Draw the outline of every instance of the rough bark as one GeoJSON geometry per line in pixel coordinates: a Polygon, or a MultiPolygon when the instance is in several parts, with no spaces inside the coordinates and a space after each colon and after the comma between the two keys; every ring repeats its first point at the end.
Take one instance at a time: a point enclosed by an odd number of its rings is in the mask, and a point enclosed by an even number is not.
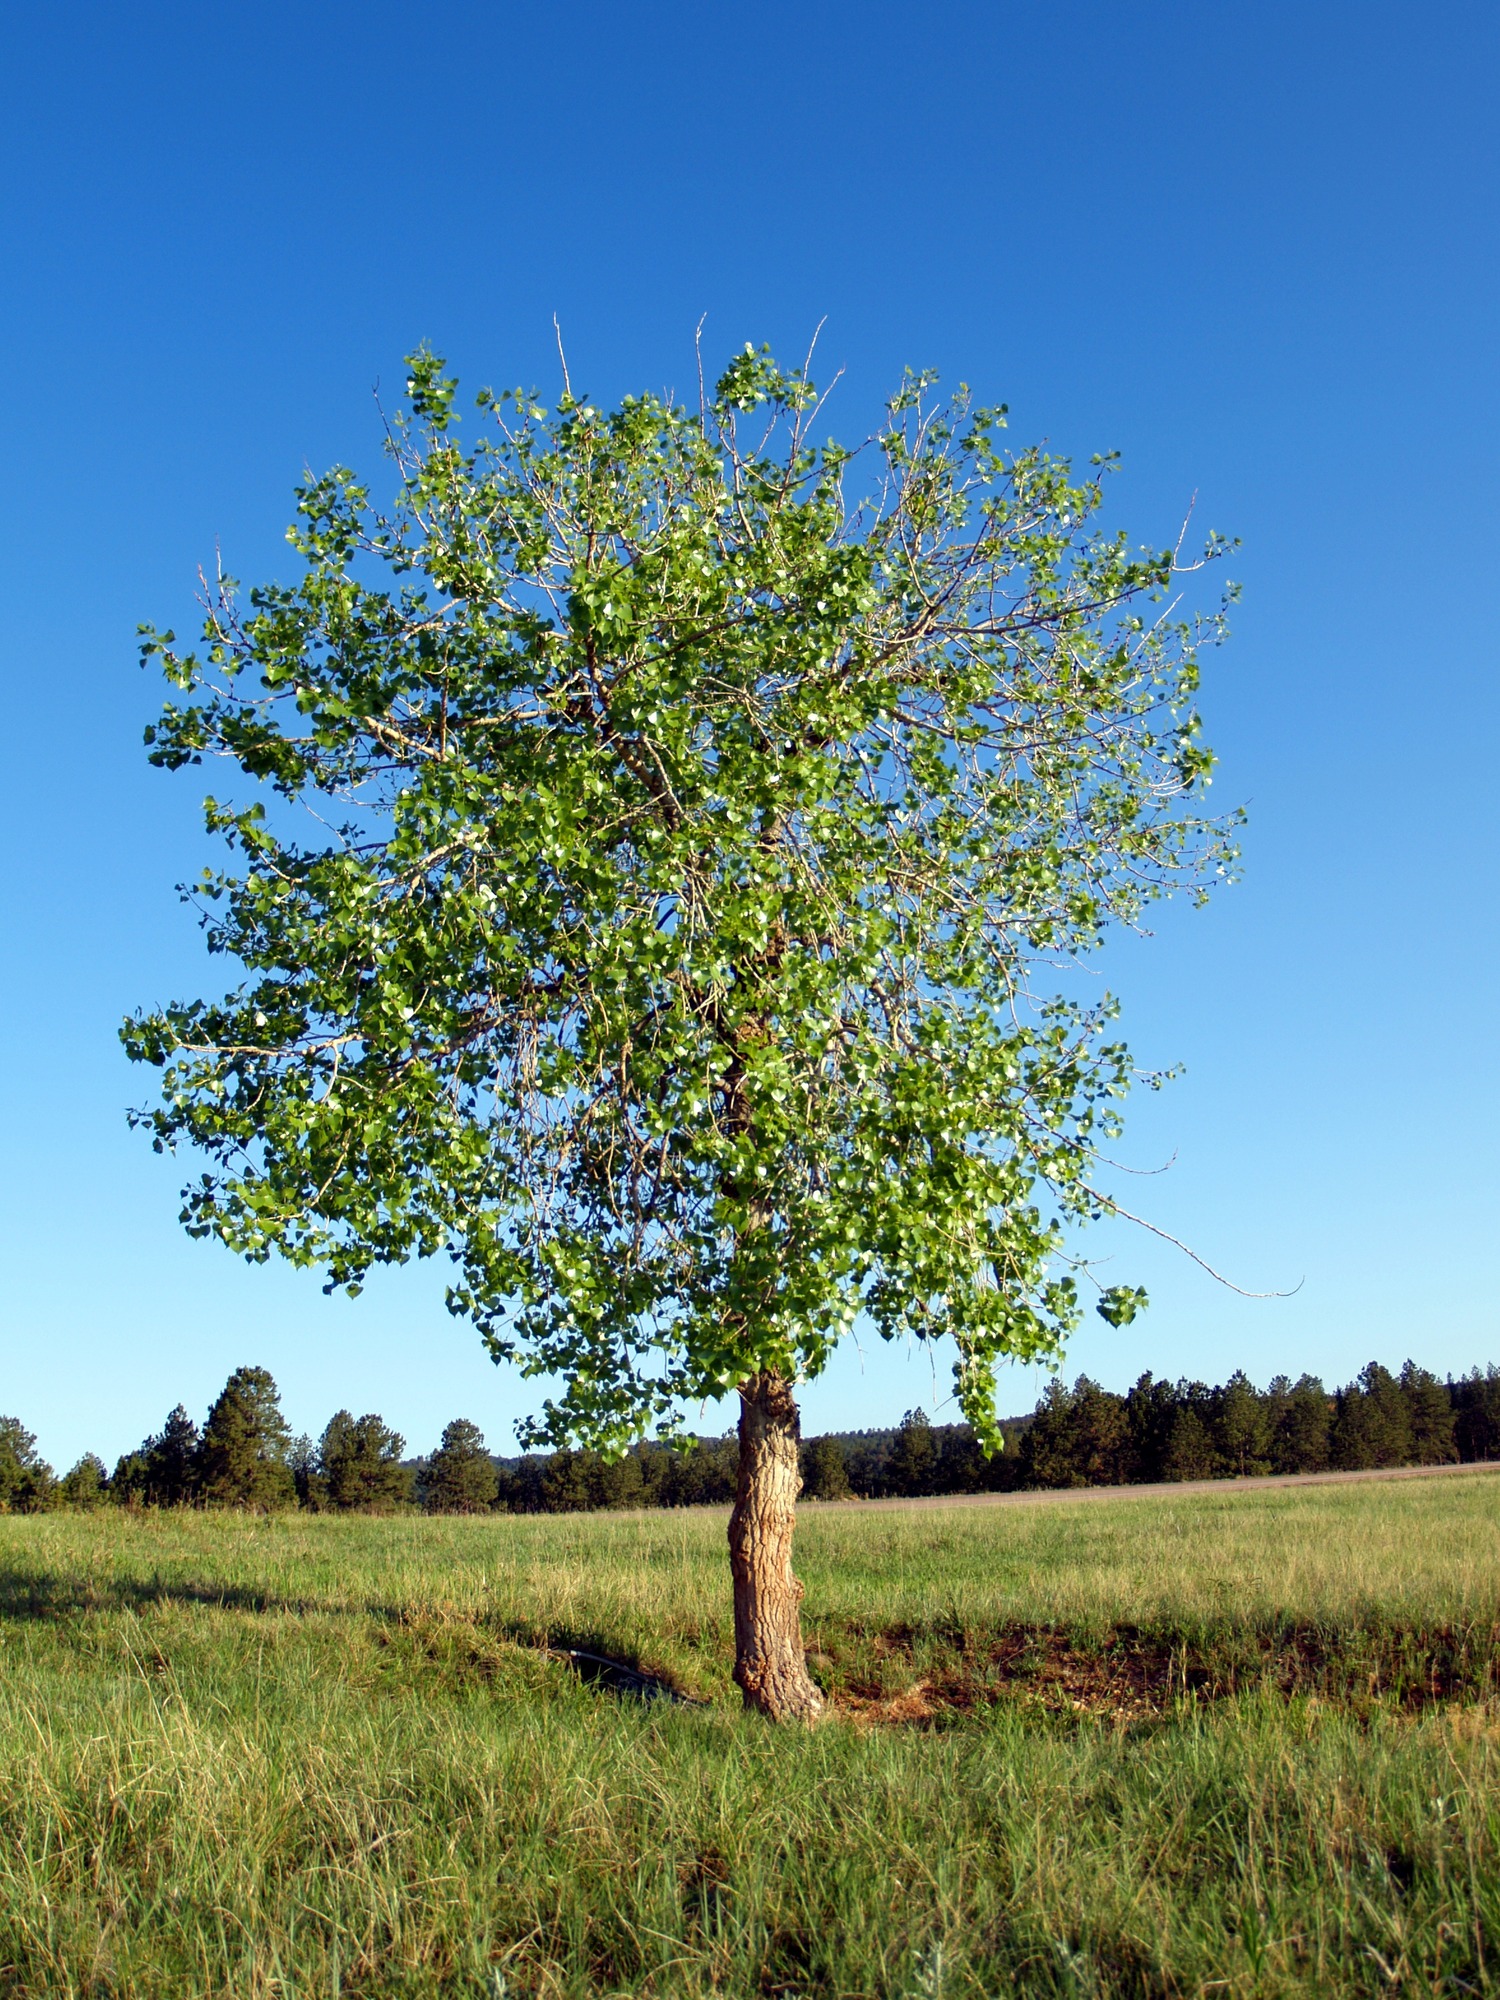
{"type": "Polygon", "coordinates": [[[789,1381],[776,1374],[761,1374],[740,1385],[739,1455],[736,1498],[729,1525],[729,1546],[734,1592],[736,1656],[734,1675],[747,1707],[778,1721],[814,1722],[823,1710],[823,1697],[808,1673],[801,1641],[799,1608],[804,1588],[791,1569],[796,1497],[800,1489],[798,1412],[789,1381]]]}

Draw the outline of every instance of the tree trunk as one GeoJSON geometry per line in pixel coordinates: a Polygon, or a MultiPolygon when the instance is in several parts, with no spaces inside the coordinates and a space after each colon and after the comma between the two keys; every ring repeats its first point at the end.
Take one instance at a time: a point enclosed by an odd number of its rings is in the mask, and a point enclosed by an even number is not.
{"type": "Polygon", "coordinates": [[[804,1589],[791,1567],[796,1498],[800,1489],[798,1412],[789,1381],[769,1372],[740,1384],[739,1456],[736,1497],[728,1532],[734,1596],[736,1652],[734,1675],[747,1707],[778,1721],[815,1722],[823,1710],[823,1697],[808,1674],[801,1642],[799,1608],[804,1589]]]}

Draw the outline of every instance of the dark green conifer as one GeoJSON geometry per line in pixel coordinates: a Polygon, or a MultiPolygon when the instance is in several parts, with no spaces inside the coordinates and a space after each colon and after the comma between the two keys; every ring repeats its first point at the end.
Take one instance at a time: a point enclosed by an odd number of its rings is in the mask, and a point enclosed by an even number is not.
{"type": "Polygon", "coordinates": [[[136,1448],[118,1459],[109,1483],[111,1498],[118,1504],[134,1506],[166,1506],[186,1503],[197,1495],[199,1432],[180,1403],[168,1416],[162,1433],[149,1436],[136,1448]]]}
{"type": "Polygon", "coordinates": [[[1022,1447],[1023,1483],[1029,1487],[1060,1488],[1079,1486],[1085,1483],[1076,1455],[1076,1439],[1071,1422],[1073,1394],[1060,1379],[1053,1379],[1047,1386],[1024,1436],[1022,1447]]]}
{"type": "Polygon", "coordinates": [[[102,1460],[94,1453],[85,1453],[58,1484],[58,1497],[62,1505],[88,1510],[101,1506],[109,1499],[107,1470],[102,1460]]]}
{"type": "Polygon", "coordinates": [[[52,1469],[37,1453],[35,1436],[14,1417],[0,1416],[0,1512],[36,1512],[52,1504],[56,1482],[52,1469]]]}
{"type": "Polygon", "coordinates": [[[373,1412],[355,1420],[347,1410],[340,1410],[328,1423],[319,1446],[319,1466],[330,1507],[343,1511],[386,1512],[412,1498],[412,1474],[401,1462],[405,1440],[373,1412]]]}
{"type": "Polygon", "coordinates": [[[1406,1402],[1413,1440],[1412,1463],[1425,1465],[1455,1462],[1459,1456],[1456,1440],[1456,1419],[1449,1388],[1429,1371],[1408,1360],[1399,1378],[1401,1392],[1406,1402]]]}
{"type": "Polygon", "coordinates": [[[1334,1405],[1319,1378],[1304,1373],[1295,1384],[1289,1384],[1278,1398],[1271,1443],[1272,1470],[1282,1474],[1318,1473],[1329,1468],[1334,1405]]]}
{"type": "Polygon", "coordinates": [[[1250,1476],[1269,1472],[1271,1460],[1271,1435],[1266,1404],[1243,1371],[1236,1371],[1217,1393],[1214,1402],[1214,1440],[1225,1470],[1232,1476],[1250,1476]]]}
{"type": "MultiPolygon", "coordinates": [[[[1176,1482],[1204,1480],[1219,1476],[1223,1469],[1210,1427],[1203,1413],[1203,1397],[1191,1396],[1179,1402],[1170,1426],[1163,1464],[1163,1475],[1166,1480],[1176,1482]]],[[[1201,1389],[1203,1385],[1179,1385],[1179,1395],[1183,1388],[1201,1389]]]]}
{"type": "Polygon", "coordinates": [[[1373,1469],[1411,1464],[1415,1442],[1410,1411],[1398,1381],[1384,1366],[1372,1361],[1361,1373],[1356,1383],[1339,1393],[1333,1430],[1331,1458],[1334,1466],[1342,1470],[1373,1469]]]}
{"type": "Polygon", "coordinates": [[[162,1426],[162,1434],[146,1443],[146,1478],[153,1506],[183,1506],[196,1495],[198,1488],[198,1449],[202,1443],[196,1424],[179,1403],[162,1426]]]}
{"type": "Polygon", "coordinates": [[[1468,1463],[1500,1458],[1500,1369],[1492,1364],[1482,1372],[1477,1367],[1452,1387],[1456,1416],[1456,1441],[1462,1459],[1468,1463]]]}
{"type": "Polygon", "coordinates": [[[1071,1420],[1074,1464],[1083,1484],[1116,1485],[1129,1479],[1132,1455],[1125,1399],[1107,1390],[1087,1376],[1080,1376],[1074,1387],[1071,1420]]]}
{"type": "Polygon", "coordinates": [[[495,1506],[499,1489],[499,1473],[478,1427],[467,1419],[455,1419],[446,1426],[438,1449],[419,1471],[417,1484],[420,1503],[427,1512],[468,1514],[488,1511],[495,1506]]]}
{"type": "Polygon", "coordinates": [[[802,1457],[803,1492],[806,1497],[827,1500],[836,1500],[849,1497],[851,1489],[843,1452],[837,1439],[831,1436],[824,1436],[812,1440],[803,1448],[802,1457]]]}
{"type": "Polygon", "coordinates": [[[275,1380],[265,1368],[245,1366],[234,1371],[209,1412],[196,1460],[196,1483],[200,1497],[210,1504],[267,1509],[280,1508],[295,1503],[295,1486],[288,1460],[291,1435],[281,1410],[275,1380]]]}
{"type": "Polygon", "coordinates": [[[546,1512],[564,1513],[587,1510],[591,1507],[588,1452],[563,1447],[554,1452],[547,1461],[541,1482],[541,1504],[546,1512]]]}
{"type": "Polygon", "coordinates": [[[1156,1379],[1148,1370],[1136,1382],[1125,1399],[1125,1412],[1134,1478],[1151,1484],[1165,1479],[1165,1465],[1169,1439],[1177,1405],[1174,1389],[1168,1381],[1156,1379]]]}
{"type": "Polygon", "coordinates": [[[937,1451],[930,1422],[924,1410],[919,1408],[906,1412],[893,1445],[888,1468],[890,1490],[897,1495],[918,1496],[932,1493],[937,1462],[937,1451]]]}

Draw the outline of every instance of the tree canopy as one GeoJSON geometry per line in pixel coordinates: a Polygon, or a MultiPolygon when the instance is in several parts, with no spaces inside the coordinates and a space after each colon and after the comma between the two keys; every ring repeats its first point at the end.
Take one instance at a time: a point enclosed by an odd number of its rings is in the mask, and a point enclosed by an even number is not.
{"type": "Polygon", "coordinates": [[[422,1504],[431,1511],[465,1513],[486,1511],[496,1503],[499,1491],[499,1475],[478,1426],[466,1419],[455,1419],[445,1427],[438,1450],[428,1459],[418,1475],[417,1491],[422,1504]]]}
{"type": "MultiPolygon", "coordinates": [[[[194,1469],[198,1497],[212,1504],[269,1509],[291,1504],[297,1496],[288,1457],[291,1435],[280,1407],[279,1393],[270,1372],[260,1367],[246,1366],[235,1369],[209,1411],[195,1452],[194,1469]]],[[[179,1409],[173,1416],[179,1419],[185,1414],[179,1409]]]]}
{"type": "Polygon", "coordinates": [[[336,1509],[378,1511],[399,1505],[412,1497],[412,1475],[401,1463],[406,1440],[373,1412],[356,1419],[346,1410],[337,1411],[326,1427],[318,1448],[318,1468],[328,1502],[336,1509]]]}
{"type": "MultiPolygon", "coordinates": [[[[196,887],[212,950],[242,963],[246,979],[221,1002],[185,1001],[126,1023],[128,1052],[162,1069],[160,1101],[139,1114],[161,1148],[190,1143],[208,1162],[185,1192],[185,1225],[258,1260],[276,1251],[354,1289],[373,1264],[448,1251],[459,1267],[449,1303],[478,1323],[492,1352],[564,1384],[529,1435],[583,1438],[610,1450],[747,1380],[814,1376],[860,1313],[884,1336],[953,1337],[962,1410],[992,1443],[996,1360],[1052,1355],[1081,1309],[1070,1228],[1113,1208],[1098,1167],[1133,1069],[1107,1002],[1080,1004],[1059,969],[1174,888],[1201,895],[1229,866],[1231,831],[1198,804],[1212,764],[1195,707],[1200,651],[1222,635],[1222,605],[1180,612],[1180,578],[1227,547],[1138,549],[1102,523],[1104,458],[1081,475],[1042,448],[1006,449],[1003,413],[908,374],[875,435],[856,451],[816,440],[824,405],[808,375],[747,347],[695,408],[646,394],[605,412],[567,388],[552,410],[527,391],[479,396],[479,436],[463,443],[453,382],[430,352],[411,357],[407,405],[388,420],[400,491],[388,512],[343,468],[299,490],[293,582],[209,587],[202,649],[148,629],[143,649],[186,694],[148,733],[158,766],[224,763],[251,791],[205,810],[234,853],[196,887]]],[[[1128,1318],[1138,1295],[1116,1287],[1100,1301],[1107,1318],[1128,1318]]]]}
{"type": "Polygon", "coordinates": [[[36,1438],[16,1417],[0,1416],[0,1510],[26,1512],[45,1505],[55,1482],[52,1468],[38,1455],[36,1438]]]}

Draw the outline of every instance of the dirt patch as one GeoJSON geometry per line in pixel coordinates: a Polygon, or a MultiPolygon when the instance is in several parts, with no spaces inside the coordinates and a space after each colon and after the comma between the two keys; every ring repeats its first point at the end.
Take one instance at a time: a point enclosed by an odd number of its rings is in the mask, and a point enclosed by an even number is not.
{"type": "MultiPolygon", "coordinates": [[[[992,1643],[892,1691],[888,1668],[877,1681],[854,1682],[832,1690],[837,1709],[872,1722],[934,1726],[1004,1701],[1063,1714],[1107,1716],[1128,1723],[1163,1713],[1184,1696],[1194,1699],[1207,1692],[1207,1675],[1176,1657],[1173,1649],[1125,1639],[1100,1647],[1086,1645],[1065,1633],[1019,1626],[997,1635],[992,1643]]],[[[888,1663],[907,1651],[903,1635],[888,1635],[875,1649],[888,1663]]]]}
{"type": "Polygon", "coordinates": [[[1088,1638],[1051,1628],[1015,1625],[987,1635],[966,1634],[956,1644],[900,1627],[862,1636],[848,1671],[841,1672],[836,1655],[819,1675],[837,1710],[865,1722],[939,1727],[981,1709],[1005,1704],[1066,1717],[1103,1717],[1129,1726],[1181,1708],[1258,1690],[1292,1698],[1313,1696],[1352,1711],[1377,1706],[1411,1713],[1436,1705],[1492,1703],[1500,1696],[1500,1632],[1493,1627],[1432,1629],[1300,1627],[1191,1636],[1123,1628],[1088,1638]]]}
{"type": "MultiPolygon", "coordinates": [[[[1234,1696],[1254,1693],[1320,1702],[1345,1713],[1416,1713],[1436,1707],[1500,1714],[1500,1624],[1419,1628],[1353,1623],[1180,1630],[1125,1626],[1099,1632],[1021,1623],[985,1628],[956,1623],[823,1628],[807,1662],[835,1713],[868,1724],[940,1729],[1002,1706],[1054,1723],[1100,1718],[1125,1728],[1234,1696]]],[[[456,1683],[513,1681],[565,1671],[614,1699],[697,1707],[711,1706],[685,1688],[671,1669],[635,1656],[610,1635],[590,1631],[491,1625],[458,1616],[406,1613],[376,1631],[377,1641],[409,1660],[413,1652],[456,1683]]]]}

